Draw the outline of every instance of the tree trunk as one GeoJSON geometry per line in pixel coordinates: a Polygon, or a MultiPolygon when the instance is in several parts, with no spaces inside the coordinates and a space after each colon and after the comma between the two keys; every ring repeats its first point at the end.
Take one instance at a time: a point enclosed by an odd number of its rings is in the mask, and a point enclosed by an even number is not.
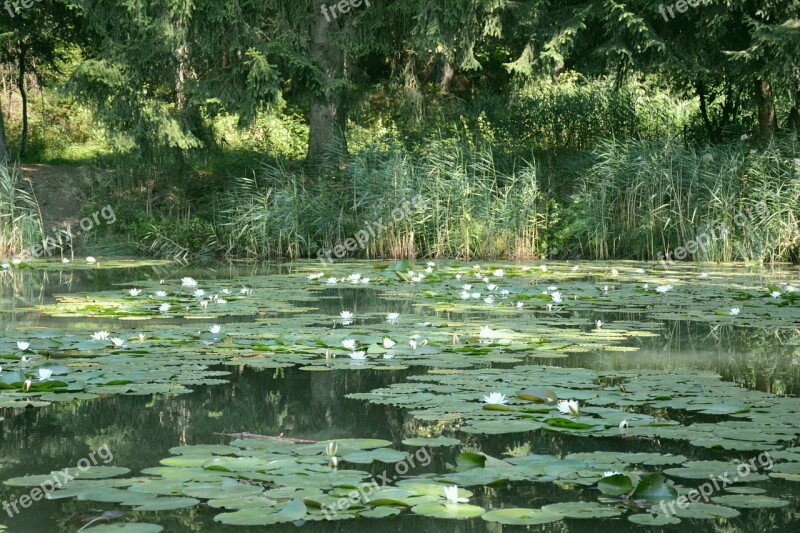
{"type": "Polygon", "coordinates": [[[4,113],[3,109],[2,102],[0,102],[0,164],[4,164],[8,162],[9,156],[7,143],[5,131],[4,118],[4,113]]]}
{"type": "Polygon", "coordinates": [[[19,153],[20,157],[23,157],[26,153],[28,141],[28,119],[27,98],[27,94],[25,86],[26,62],[26,49],[23,45],[20,49],[18,60],[19,61],[18,70],[17,86],[20,92],[22,103],[22,130],[19,153]]]}
{"type": "Polygon", "coordinates": [[[756,91],[756,99],[758,106],[758,111],[759,131],[763,140],[768,141],[772,138],[777,129],[777,122],[771,87],[768,81],[764,80],[757,80],[755,89],[756,91]]]}
{"type": "Polygon", "coordinates": [[[347,152],[346,133],[346,109],[344,95],[345,69],[344,52],[338,40],[341,36],[339,30],[341,21],[336,20],[330,12],[323,12],[324,6],[327,0],[316,0],[314,3],[316,20],[313,29],[312,56],[323,71],[323,84],[320,91],[313,93],[310,109],[310,127],[307,160],[310,165],[317,169],[325,162],[325,156],[332,150],[339,156],[336,164],[341,164],[347,152]]]}

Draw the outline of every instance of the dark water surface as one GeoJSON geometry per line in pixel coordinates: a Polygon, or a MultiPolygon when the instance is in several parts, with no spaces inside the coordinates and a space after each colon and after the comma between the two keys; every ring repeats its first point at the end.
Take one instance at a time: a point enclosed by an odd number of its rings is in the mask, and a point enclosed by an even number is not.
{"type": "MultiPolygon", "coordinates": [[[[0,479],[48,472],[73,465],[106,442],[113,453],[112,465],[129,467],[135,475],[143,468],[156,466],[172,447],[188,444],[226,444],[231,438],[220,434],[242,432],[317,440],[357,436],[387,439],[403,451],[402,439],[415,434],[416,421],[403,410],[345,398],[348,393],[368,391],[402,381],[410,373],[424,373],[424,368],[397,372],[360,371],[306,372],[295,369],[257,371],[249,368],[225,366],[231,373],[228,384],[193,387],[194,393],[171,396],[111,396],[95,400],[55,403],[44,408],[0,411],[0,479]]],[[[640,351],[571,356],[553,360],[553,365],[599,369],[694,369],[713,370],[745,387],[792,396],[800,394],[800,354],[796,346],[783,344],[778,332],[713,327],[678,321],[668,324],[660,337],[641,340],[640,351]]],[[[107,290],[116,282],[191,276],[206,280],[276,272],[283,267],[223,267],[208,269],[177,267],[63,273],[30,271],[0,285],[0,307],[20,310],[51,301],[54,293],[107,290]]],[[[13,518],[0,509],[0,522],[11,532],[76,532],[90,519],[106,511],[126,513],[126,520],[159,523],[169,532],[224,531],[250,531],[258,528],[224,527],[212,521],[219,510],[202,506],[183,510],[159,512],[135,512],[121,505],[67,499],[37,502],[13,518]]],[[[527,527],[503,526],[476,519],[461,521],[427,519],[407,512],[393,519],[315,522],[269,526],[270,531],[347,532],[396,531],[439,532],[562,531],[566,532],[637,531],[647,530],[622,518],[602,520],[566,520],[557,523],[527,527]]],[[[562,454],[600,449],[609,451],[707,454],[702,458],[748,457],[747,453],[720,454],[699,450],[685,443],[614,439],[588,439],[540,433],[486,436],[457,434],[464,444],[498,457],[509,447],[530,443],[530,453],[562,454]]],[[[800,484],[770,479],[771,495],[777,486],[793,504],[779,509],[742,510],[741,517],[730,520],[684,520],[680,525],[663,528],[668,531],[800,531],[800,484]]],[[[500,487],[471,488],[475,494],[470,502],[490,509],[502,506],[533,506],[574,499],[575,493],[550,484],[510,484],[500,487]]],[[[13,337],[16,327],[35,325],[67,330],[81,325],[82,319],[46,318],[32,311],[2,315],[1,334],[13,337]]],[[[353,299],[344,306],[365,311],[389,309],[374,290],[367,289],[340,294],[333,290],[320,304],[338,312],[344,298],[353,299]]],[[[432,464],[418,470],[443,472],[456,456],[454,448],[434,448],[432,464]]],[[[0,485],[0,501],[16,498],[30,489],[0,485]]],[[[104,320],[90,320],[94,327],[101,328],[104,320]]],[[[606,320],[627,318],[608,316],[606,320]]]]}

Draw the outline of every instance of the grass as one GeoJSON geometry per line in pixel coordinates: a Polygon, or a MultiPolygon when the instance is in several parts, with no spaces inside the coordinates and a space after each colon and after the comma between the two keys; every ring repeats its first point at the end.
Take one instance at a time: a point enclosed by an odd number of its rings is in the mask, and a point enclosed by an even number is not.
{"type": "Polygon", "coordinates": [[[607,141],[597,149],[595,162],[585,174],[572,198],[571,221],[563,231],[562,239],[571,244],[569,255],[599,259],[616,258],[654,259],[671,252],[683,255],[679,248],[699,239],[706,243],[690,255],[690,259],[708,261],[797,261],[800,248],[800,229],[797,218],[800,207],[800,161],[796,157],[799,148],[797,135],[781,137],[764,148],[741,142],[699,148],[685,145],[674,139],[663,141],[607,141]]]}
{"type": "Polygon", "coordinates": [[[44,236],[43,228],[37,202],[32,191],[26,191],[23,187],[17,167],[8,168],[5,162],[0,161],[0,258],[7,258],[22,255],[29,251],[36,245],[42,243],[44,236]]]}

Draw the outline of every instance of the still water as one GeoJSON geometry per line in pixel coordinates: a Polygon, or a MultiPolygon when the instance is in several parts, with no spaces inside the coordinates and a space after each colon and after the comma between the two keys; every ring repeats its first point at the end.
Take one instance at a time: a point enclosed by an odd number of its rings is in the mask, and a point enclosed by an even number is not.
{"type": "MultiPolygon", "coordinates": [[[[31,474],[43,474],[72,465],[105,443],[114,454],[110,464],[130,468],[133,475],[169,456],[171,447],[190,444],[226,444],[238,433],[322,440],[351,437],[387,439],[398,450],[408,449],[400,441],[416,434],[419,424],[405,409],[345,398],[350,393],[372,391],[426,372],[423,366],[394,371],[350,371],[308,372],[293,368],[256,370],[245,366],[218,366],[229,373],[225,384],[192,386],[192,393],[173,395],[112,395],[98,399],[58,402],[42,408],[0,409],[0,480],[31,474]]],[[[631,341],[639,351],[575,354],[537,364],[598,370],[617,369],[710,370],[746,388],[797,398],[800,388],[800,352],[796,330],[719,326],[678,319],[664,322],[657,335],[631,341]]],[[[14,312],[1,315],[0,335],[14,340],[33,328],[121,329],[115,318],[57,318],[36,312],[35,306],[54,302],[53,294],[108,290],[123,282],[192,276],[200,280],[220,280],[291,272],[291,266],[225,266],[202,269],[168,266],[96,271],[25,271],[12,280],[4,277],[0,292],[0,307],[14,312]]],[[[212,519],[220,510],[203,506],[160,512],[133,511],[119,504],[68,499],[38,501],[14,516],[0,510],[0,522],[10,533],[76,532],[92,520],[105,516],[92,525],[135,521],[159,524],[168,532],[247,531],[257,528],[222,526],[212,519]]],[[[636,531],[656,529],[633,524],[624,519],[569,519],[537,526],[508,526],[480,520],[436,520],[405,512],[395,518],[269,525],[274,531],[415,531],[489,532],[512,531],[636,531]]],[[[463,446],[498,457],[507,449],[527,443],[532,453],[561,455],[592,450],[685,454],[693,458],[748,457],[748,453],[723,453],[696,449],[687,443],[599,438],[585,439],[564,434],[539,432],[505,435],[454,434],[445,434],[460,438],[463,446]]],[[[775,509],[741,509],[741,516],[731,519],[685,520],[664,530],[725,531],[798,531],[800,483],[770,479],[770,493],[791,500],[791,505],[775,509]]],[[[575,499],[575,493],[549,483],[512,482],[500,486],[472,487],[470,502],[488,509],[503,507],[533,507],[575,499]]],[[[321,312],[337,315],[342,308],[356,308],[362,314],[398,311],[398,303],[385,300],[380,291],[369,288],[325,291],[316,303],[321,312]]],[[[456,448],[431,448],[431,463],[422,470],[443,473],[455,460],[456,448]]],[[[16,499],[28,489],[0,485],[0,501],[16,499]]],[[[632,319],[621,312],[599,315],[607,323],[632,319]]],[[[409,304],[401,312],[415,313],[409,304]]],[[[384,466],[371,466],[374,475],[384,466]]]]}

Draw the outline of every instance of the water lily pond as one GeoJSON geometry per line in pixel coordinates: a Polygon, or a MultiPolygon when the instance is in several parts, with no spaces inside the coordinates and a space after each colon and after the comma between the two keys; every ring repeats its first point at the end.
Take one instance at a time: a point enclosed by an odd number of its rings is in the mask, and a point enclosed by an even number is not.
{"type": "Polygon", "coordinates": [[[200,268],[162,262],[103,260],[18,264],[0,272],[0,532],[148,532],[248,531],[267,526],[277,531],[587,531],[680,531],[797,531],[800,521],[800,272],[797,268],[721,265],[662,266],[636,263],[373,262],[212,265],[200,268]]]}

